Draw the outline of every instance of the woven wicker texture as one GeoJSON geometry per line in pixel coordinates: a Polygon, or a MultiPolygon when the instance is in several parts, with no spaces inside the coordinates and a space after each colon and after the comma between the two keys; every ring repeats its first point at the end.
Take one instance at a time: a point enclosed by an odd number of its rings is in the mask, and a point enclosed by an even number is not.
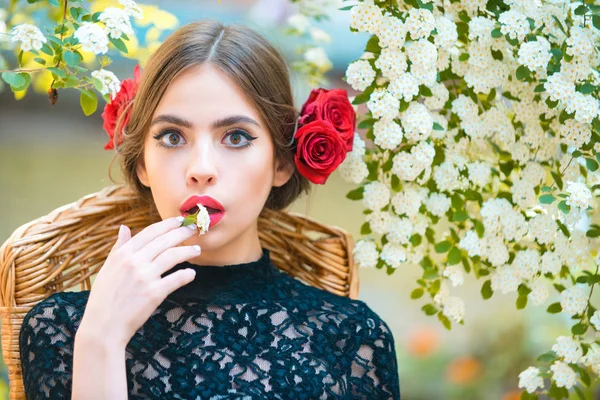
{"type": "MultiPolygon", "coordinates": [[[[9,374],[10,400],[25,399],[22,381],[18,342],[19,332],[24,317],[34,305],[57,291],[71,290],[91,290],[91,278],[99,271],[115,242],[120,224],[126,224],[134,235],[149,225],[159,221],[160,217],[151,213],[151,207],[140,207],[134,192],[126,185],[114,185],[83,197],[77,201],[63,206],[16,229],[0,248],[0,304],[2,352],[9,374]]],[[[321,224],[310,218],[290,211],[267,212],[259,218],[259,236],[262,246],[270,250],[273,263],[279,268],[308,284],[342,296],[357,299],[359,286],[357,266],[352,262],[353,238],[341,228],[321,224]]]]}

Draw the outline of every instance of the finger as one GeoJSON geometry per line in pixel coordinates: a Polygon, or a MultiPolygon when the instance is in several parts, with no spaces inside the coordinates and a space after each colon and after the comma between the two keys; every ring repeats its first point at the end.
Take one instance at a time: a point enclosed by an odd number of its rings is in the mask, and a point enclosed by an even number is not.
{"type": "Polygon", "coordinates": [[[116,250],[123,246],[131,237],[131,232],[129,229],[126,225],[120,225],[117,237],[117,239],[114,244],[112,250],[111,248],[111,252],[116,250]]]}
{"type": "Polygon", "coordinates": [[[187,239],[197,234],[197,227],[194,223],[187,226],[172,230],[156,238],[139,250],[139,255],[141,259],[150,262],[154,261],[157,257],[167,250],[176,246],[187,239]]]}
{"type": "Polygon", "coordinates": [[[179,270],[161,279],[161,283],[159,287],[159,291],[161,294],[163,299],[167,297],[171,293],[194,280],[195,276],[195,270],[187,268],[185,269],[179,270]]]}
{"type": "Polygon", "coordinates": [[[156,274],[161,275],[172,269],[174,265],[178,264],[197,256],[201,254],[200,246],[195,245],[193,246],[181,246],[168,249],[158,256],[152,264],[156,274]]]}
{"type": "Polygon", "coordinates": [[[128,249],[128,251],[135,252],[139,250],[156,238],[174,229],[178,228],[181,224],[176,217],[172,218],[168,218],[159,222],[152,224],[145,228],[130,239],[125,245],[128,249]]]}

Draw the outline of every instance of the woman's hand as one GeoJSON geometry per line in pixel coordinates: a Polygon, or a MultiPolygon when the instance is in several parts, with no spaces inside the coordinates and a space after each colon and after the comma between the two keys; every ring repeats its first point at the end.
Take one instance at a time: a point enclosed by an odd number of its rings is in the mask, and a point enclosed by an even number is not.
{"type": "Polygon", "coordinates": [[[200,246],[175,246],[198,233],[196,224],[180,227],[182,218],[169,218],[146,227],[132,238],[129,228],[122,225],[116,242],[96,278],[91,290],[80,328],[92,336],[101,335],[103,340],[125,347],[134,334],[147,320],[169,294],[192,281],[196,273],[191,269],[181,269],[164,277],[160,276],[179,263],[198,256],[201,251],[200,246]]]}

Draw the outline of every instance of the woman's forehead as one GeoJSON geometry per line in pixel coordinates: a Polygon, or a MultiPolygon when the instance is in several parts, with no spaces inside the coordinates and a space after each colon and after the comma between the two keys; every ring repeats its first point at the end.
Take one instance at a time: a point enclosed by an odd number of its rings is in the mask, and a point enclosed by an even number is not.
{"type": "Polygon", "coordinates": [[[258,121],[259,116],[245,94],[228,75],[211,64],[206,63],[182,73],[175,78],[168,86],[158,105],[155,116],[162,114],[185,114],[187,119],[193,118],[207,122],[206,119],[217,119],[233,114],[247,115],[258,121]]]}

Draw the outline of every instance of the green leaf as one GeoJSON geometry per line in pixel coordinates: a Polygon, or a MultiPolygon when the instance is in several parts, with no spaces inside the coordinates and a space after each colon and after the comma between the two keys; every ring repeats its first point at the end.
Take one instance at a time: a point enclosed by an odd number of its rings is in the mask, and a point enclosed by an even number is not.
{"type": "Polygon", "coordinates": [[[34,58],[34,61],[38,63],[39,64],[44,65],[46,64],[46,60],[42,58],[38,57],[34,58]]]}
{"type": "Polygon", "coordinates": [[[74,87],[78,86],[80,82],[79,81],[75,76],[71,75],[67,77],[67,79],[63,82],[65,83],[65,87],[74,87]]]}
{"type": "Polygon", "coordinates": [[[92,83],[97,91],[101,92],[103,88],[103,83],[99,79],[94,77],[90,77],[89,79],[92,83]]]}
{"type": "Polygon", "coordinates": [[[396,192],[398,192],[402,189],[401,188],[400,180],[397,175],[392,175],[391,182],[392,189],[396,192]]]}
{"type": "Polygon", "coordinates": [[[492,88],[489,93],[487,99],[489,102],[493,101],[495,98],[497,93],[496,92],[495,88],[492,88]]]}
{"type": "Polygon", "coordinates": [[[537,357],[537,361],[544,363],[550,363],[556,360],[556,355],[553,351],[549,351],[549,352],[543,354],[537,357]]]}
{"type": "Polygon", "coordinates": [[[595,28],[600,30],[600,15],[593,15],[592,17],[592,21],[593,25],[595,28]]]}
{"type": "Polygon", "coordinates": [[[534,92],[538,93],[546,91],[545,90],[545,88],[543,84],[541,84],[537,85],[534,89],[534,92]]]}
{"type": "Polygon", "coordinates": [[[444,327],[448,330],[451,330],[451,323],[449,319],[440,311],[438,314],[438,318],[442,323],[444,327]]]}
{"type": "Polygon", "coordinates": [[[368,88],[362,93],[356,96],[352,102],[352,104],[356,105],[368,102],[373,91],[373,87],[369,87],[371,88],[368,88]]]}
{"type": "Polygon", "coordinates": [[[55,75],[60,78],[65,79],[67,75],[66,75],[65,71],[55,67],[48,67],[47,70],[51,72],[55,75]]]}
{"type": "Polygon", "coordinates": [[[552,101],[549,96],[545,101],[548,106],[548,107],[552,109],[557,107],[558,103],[559,103],[557,99],[557,101],[552,101]]]}
{"type": "Polygon", "coordinates": [[[423,288],[417,288],[412,291],[411,296],[410,294],[411,299],[418,299],[422,297],[424,293],[424,292],[423,288]]]}
{"type": "Polygon", "coordinates": [[[574,117],[574,113],[569,113],[565,110],[564,110],[560,113],[559,117],[559,121],[561,124],[565,122],[566,120],[571,119],[574,117]]]}
{"type": "Polygon", "coordinates": [[[587,168],[591,171],[594,172],[597,170],[598,170],[599,166],[598,162],[592,158],[587,158],[585,159],[587,168]]]}
{"type": "Polygon", "coordinates": [[[589,9],[588,7],[584,5],[579,5],[574,11],[575,15],[583,15],[589,11],[589,9]]]}
{"type": "Polygon", "coordinates": [[[433,125],[433,130],[443,131],[444,130],[443,126],[436,122],[434,122],[433,125]]]}
{"type": "Polygon", "coordinates": [[[581,388],[579,386],[575,385],[573,388],[576,393],[581,400],[587,400],[585,395],[581,388]]]}
{"type": "Polygon", "coordinates": [[[591,383],[591,379],[587,371],[583,368],[576,364],[571,365],[575,371],[580,375],[582,382],[586,385],[584,386],[589,387],[591,383]]]}
{"type": "Polygon", "coordinates": [[[551,174],[555,181],[559,189],[562,190],[563,188],[563,183],[562,179],[560,175],[554,171],[551,171],[551,174]]]}
{"type": "Polygon", "coordinates": [[[553,195],[547,194],[546,194],[539,197],[540,202],[544,204],[552,204],[556,199],[553,195]]]}
{"type": "Polygon", "coordinates": [[[562,311],[562,307],[560,303],[561,302],[558,302],[554,303],[549,306],[548,305],[547,312],[553,314],[554,314],[558,313],[562,311]]]}
{"type": "Polygon", "coordinates": [[[600,237],[600,229],[591,229],[586,232],[586,236],[591,238],[595,238],[600,237]]]}
{"type": "Polygon", "coordinates": [[[346,6],[339,9],[339,10],[343,11],[347,11],[352,9],[355,6],[353,5],[349,5],[351,6],[346,6]]]}
{"type": "Polygon", "coordinates": [[[532,290],[524,284],[520,284],[518,288],[518,294],[524,296],[528,295],[532,290]]]}
{"type": "Polygon", "coordinates": [[[373,127],[374,123],[378,121],[377,120],[372,118],[368,119],[366,119],[362,121],[358,124],[358,129],[365,129],[373,127]]]}
{"type": "Polygon", "coordinates": [[[438,309],[432,304],[426,304],[421,308],[425,313],[427,315],[433,315],[437,313],[438,311],[438,309]]]}
{"type": "Polygon", "coordinates": [[[555,221],[559,227],[559,229],[563,232],[565,236],[570,237],[570,233],[566,226],[558,219],[555,220],[555,221]]]}
{"type": "Polygon", "coordinates": [[[80,100],[80,104],[83,111],[86,116],[93,114],[97,110],[98,102],[97,95],[93,92],[87,89],[81,89],[80,100]]]}
{"type": "Polygon", "coordinates": [[[459,222],[467,220],[469,217],[468,213],[466,211],[460,210],[456,212],[455,212],[452,217],[452,221],[457,222],[459,222]]]}
{"type": "Polygon", "coordinates": [[[431,89],[428,87],[424,85],[421,85],[419,90],[420,94],[426,97],[430,97],[433,95],[431,89]]]}
{"type": "Polygon", "coordinates": [[[516,308],[520,310],[520,309],[524,309],[526,307],[528,299],[528,296],[526,295],[520,295],[517,297],[516,304],[516,308]]]}
{"type": "Polygon", "coordinates": [[[448,241],[444,241],[440,242],[435,245],[435,249],[437,253],[444,253],[448,251],[452,246],[452,244],[448,241]]]}
{"type": "Polygon", "coordinates": [[[565,214],[569,214],[570,210],[570,206],[566,204],[566,200],[563,200],[559,202],[557,208],[563,212],[565,214]]]}
{"type": "Polygon", "coordinates": [[[447,261],[449,265],[455,265],[462,261],[462,254],[460,249],[456,247],[452,247],[448,255],[448,261],[447,261]]]}
{"type": "Polygon", "coordinates": [[[469,59],[469,55],[468,53],[464,53],[460,55],[458,59],[460,60],[458,61],[465,61],[469,59]]]}
{"type": "Polygon", "coordinates": [[[11,71],[7,71],[2,73],[2,79],[8,84],[9,84],[13,91],[19,91],[27,89],[31,82],[31,78],[29,74],[24,72],[16,73],[11,71]]]}
{"type": "Polygon", "coordinates": [[[531,71],[525,66],[522,65],[518,67],[516,71],[516,78],[519,80],[523,80],[527,78],[531,75],[531,71]]]}
{"type": "Polygon", "coordinates": [[[500,28],[496,28],[491,31],[491,36],[494,38],[499,38],[503,36],[501,32],[500,28]]]}
{"type": "Polygon", "coordinates": [[[560,20],[554,15],[552,15],[553,18],[557,24],[564,35],[569,36],[565,30],[565,29],[562,24],[560,20]]]}
{"type": "Polygon", "coordinates": [[[572,326],[571,330],[574,335],[584,335],[588,328],[588,325],[586,324],[579,323],[572,326]]]}
{"type": "Polygon", "coordinates": [[[493,293],[493,291],[491,287],[491,280],[486,280],[482,286],[481,291],[481,292],[483,299],[488,299],[492,297],[493,293]]]}
{"type": "Polygon", "coordinates": [[[371,233],[373,231],[371,231],[369,222],[368,221],[362,224],[360,232],[362,235],[367,235],[371,233]]]}
{"type": "Polygon", "coordinates": [[[364,191],[364,186],[362,186],[358,188],[350,191],[350,192],[347,193],[346,197],[349,199],[354,200],[358,200],[363,199],[364,191]]]}
{"type": "Polygon", "coordinates": [[[69,51],[67,51],[63,53],[63,60],[68,64],[66,65],[73,66],[78,65],[83,59],[81,55],[77,52],[69,51]]]}
{"type": "Polygon", "coordinates": [[[555,47],[551,49],[551,52],[556,61],[559,62],[562,58],[563,55],[561,50],[558,48],[555,47]]]}
{"type": "Polygon", "coordinates": [[[48,45],[48,43],[44,43],[41,48],[41,51],[46,54],[50,56],[52,56],[54,55],[54,51],[51,46],[48,45]]]}
{"type": "Polygon", "coordinates": [[[419,246],[422,241],[422,239],[421,235],[417,234],[413,234],[409,240],[412,245],[416,247],[417,246],[419,246]]]}
{"type": "Polygon", "coordinates": [[[379,44],[379,38],[375,35],[373,35],[366,44],[365,51],[377,54],[381,52],[381,48],[379,44]]]}
{"type": "Polygon", "coordinates": [[[596,87],[594,85],[587,83],[586,83],[582,85],[579,91],[583,94],[589,94],[595,91],[596,87]]]}
{"type": "Polygon", "coordinates": [[[128,50],[124,42],[119,38],[115,39],[109,36],[109,39],[112,44],[120,51],[126,54],[128,53],[128,50]]]}
{"type": "Polygon", "coordinates": [[[503,54],[501,50],[491,50],[492,57],[496,60],[501,61],[503,61],[503,54]]]}
{"type": "Polygon", "coordinates": [[[71,7],[70,9],[70,13],[72,17],[76,20],[78,20],[81,14],[81,9],[78,7],[71,7]]]}
{"type": "Polygon", "coordinates": [[[475,223],[475,229],[479,238],[482,238],[484,234],[484,230],[485,230],[484,226],[482,222],[478,220],[476,220],[475,223]]]}

